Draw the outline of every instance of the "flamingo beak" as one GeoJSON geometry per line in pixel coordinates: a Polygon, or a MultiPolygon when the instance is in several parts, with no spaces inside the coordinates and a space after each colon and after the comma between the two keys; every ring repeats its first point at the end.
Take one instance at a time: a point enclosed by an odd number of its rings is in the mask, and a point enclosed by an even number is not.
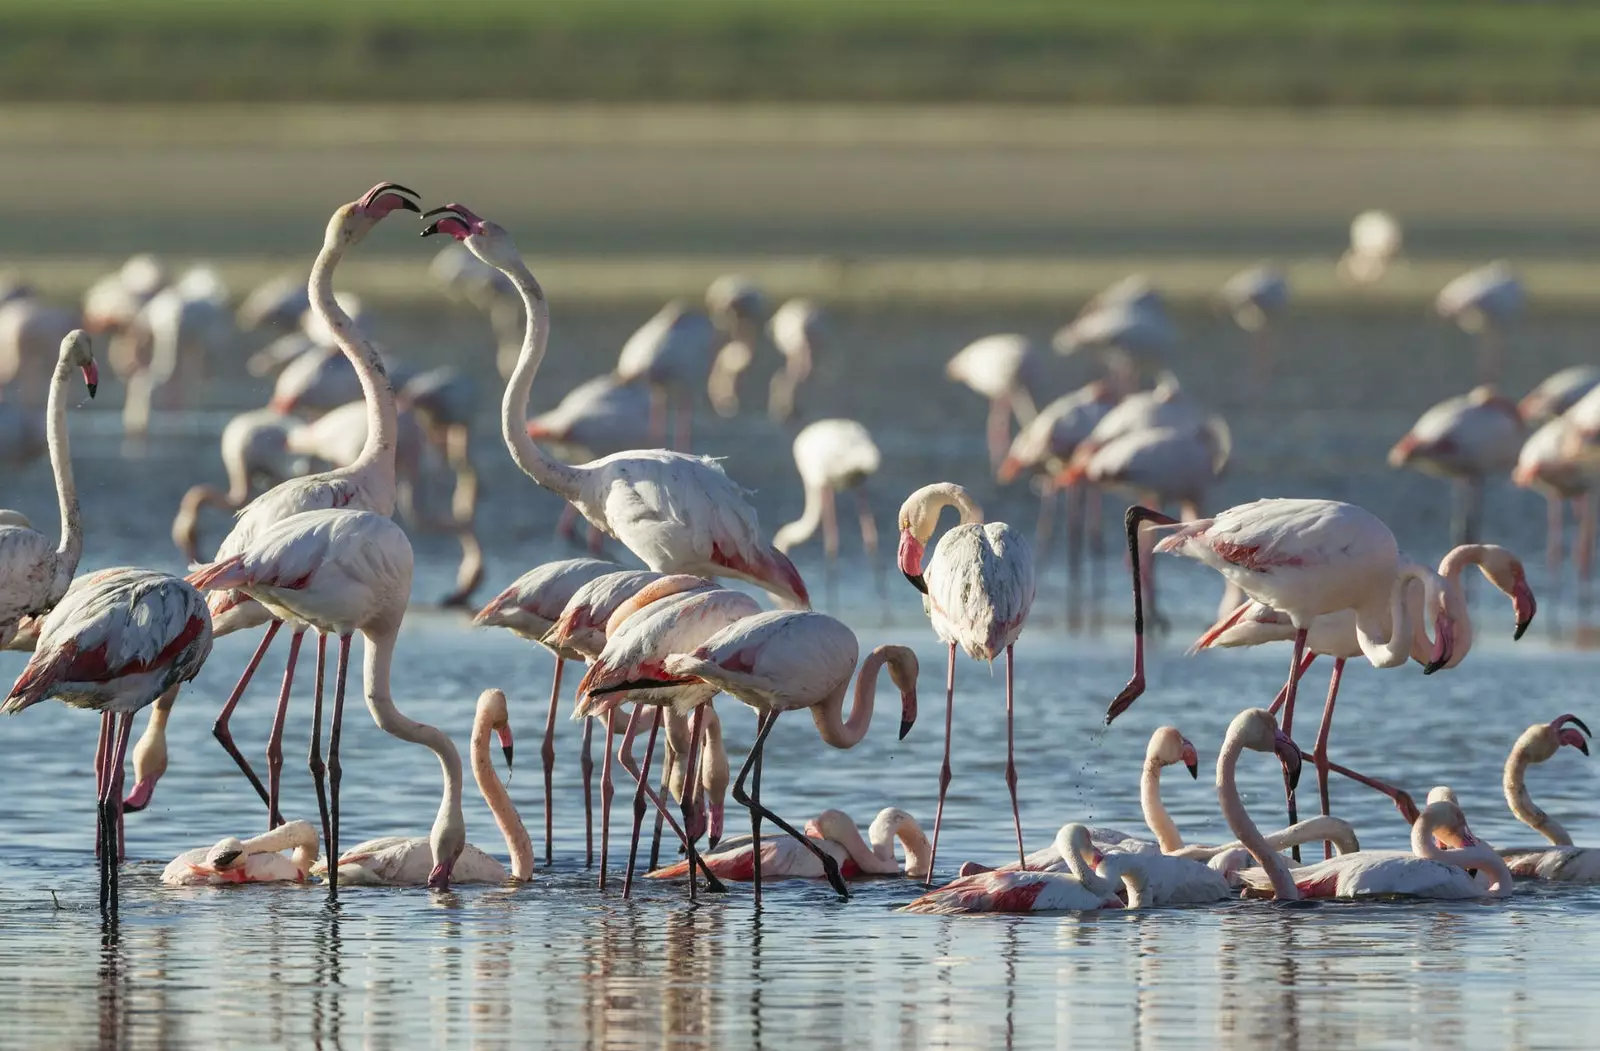
{"type": "Polygon", "coordinates": [[[902,717],[899,731],[898,740],[903,741],[912,729],[918,714],[918,699],[915,689],[902,692],[902,717]]]}
{"type": "Polygon", "coordinates": [[[125,813],[142,811],[147,807],[152,797],[157,781],[156,777],[138,779],[123,802],[123,809],[125,813]]]}
{"type": "Polygon", "coordinates": [[[427,880],[427,886],[431,889],[448,890],[454,863],[453,860],[441,862],[432,869],[427,880]]]}
{"type": "Polygon", "coordinates": [[[1517,641],[1521,639],[1534,618],[1537,608],[1537,603],[1531,588],[1520,574],[1513,588],[1512,597],[1516,620],[1516,625],[1513,638],[1517,641]]]}
{"type": "Polygon", "coordinates": [[[1197,752],[1192,744],[1186,738],[1182,743],[1181,757],[1183,763],[1191,775],[1192,779],[1198,780],[1199,765],[1197,752]]]}
{"type": "Polygon", "coordinates": [[[241,856],[242,851],[228,851],[217,855],[211,859],[213,867],[219,869],[224,869],[229,867],[241,856]]]}
{"type": "Polygon", "coordinates": [[[508,725],[497,728],[497,732],[508,769],[508,776],[513,767],[514,746],[511,728],[508,725]]]}
{"type": "Polygon", "coordinates": [[[724,831],[724,803],[711,803],[708,807],[708,818],[707,843],[708,849],[714,850],[721,839],[724,831]]]}
{"type": "Polygon", "coordinates": [[[922,593],[927,595],[927,587],[923,576],[922,565],[925,549],[925,545],[915,537],[909,529],[902,529],[898,552],[898,564],[901,571],[908,581],[922,593]]]}
{"type": "Polygon", "coordinates": [[[1424,675],[1430,675],[1446,665],[1450,661],[1453,650],[1453,625],[1449,617],[1441,613],[1436,620],[1436,640],[1432,660],[1425,666],[1424,675]]]}
{"type": "Polygon", "coordinates": [[[94,398],[97,392],[98,384],[98,372],[97,365],[91,361],[80,367],[90,398],[94,398]]]}
{"type": "Polygon", "coordinates": [[[1280,729],[1275,733],[1274,751],[1283,764],[1289,787],[1292,792],[1297,787],[1303,764],[1303,756],[1298,746],[1280,729]]]}

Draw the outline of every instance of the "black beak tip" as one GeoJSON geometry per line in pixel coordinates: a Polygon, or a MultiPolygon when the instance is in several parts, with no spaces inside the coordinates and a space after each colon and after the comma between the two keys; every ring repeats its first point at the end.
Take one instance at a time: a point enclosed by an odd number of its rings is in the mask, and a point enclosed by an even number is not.
{"type": "Polygon", "coordinates": [[[439,233],[439,225],[437,221],[422,229],[420,236],[425,237],[431,236],[439,233]]]}
{"type": "Polygon", "coordinates": [[[903,573],[907,580],[921,593],[927,594],[927,587],[923,575],[919,573],[914,575],[909,573],[903,573]]]}
{"type": "Polygon", "coordinates": [[[513,767],[513,762],[514,748],[510,745],[505,745],[502,749],[508,769],[513,767]]]}
{"type": "Polygon", "coordinates": [[[708,834],[707,837],[707,850],[714,851],[720,841],[721,837],[719,836],[712,836],[708,834]]]}
{"type": "Polygon", "coordinates": [[[1570,721],[1582,731],[1585,736],[1591,737],[1593,736],[1586,724],[1582,720],[1575,716],[1571,716],[1570,721]]]}
{"type": "Polygon", "coordinates": [[[1517,641],[1521,639],[1525,633],[1531,622],[1531,618],[1528,619],[1517,623],[1512,640],[1517,641]]]}
{"type": "Polygon", "coordinates": [[[98,387],[98,383],[89,383],[87,386],[88,393],[90,398],[93,399],[96,395],[98,387]]]}
{"type": "Polygon", "coordinates": [[[1590,750],[1586,742],[1578,742],[1577,748],[1586,756],[1590,756],[1590,750]]]}
{"type": "Polygon", "coordinates": [[[907,737],[913,726],[913,721],[902,719],[900,726],[898,740],[902,741],[907,737]]]}
{"type": "Polygon", "coordinates": [[[1199,771],[1198,763],[1185,764],[1193,780],[1197,780],[1199,771]]]}
{"type": "Polygon", "coordinates": [[[1441,658],[1425,666],[1424,671],[1424,675],[1431,675],[1442,668],[1446,662],[1448,658],[1441,658]]]}
{"type": "Polygon", "coordinates": [[[226,867],[232,864],[239,858],[239,852],[230,852],[217,857],[214,863],[216,867],[226,867]]]}

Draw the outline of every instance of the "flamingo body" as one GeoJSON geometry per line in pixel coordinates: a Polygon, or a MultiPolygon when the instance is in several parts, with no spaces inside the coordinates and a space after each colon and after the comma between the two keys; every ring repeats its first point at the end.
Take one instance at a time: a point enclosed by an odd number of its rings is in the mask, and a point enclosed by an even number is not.
{"type": "Polygon", "coordinates": [[[565,659],[583,660],[587,656],[583,652],[546,643],[545,638],[579,588],[599,577],[620,573],[621,567],[611,562],[588,558],[577,558],[548,563],[525,573],[481,609],[474,618],[473,625],[505,627],[522,637],[540,642],[565,659]]]}

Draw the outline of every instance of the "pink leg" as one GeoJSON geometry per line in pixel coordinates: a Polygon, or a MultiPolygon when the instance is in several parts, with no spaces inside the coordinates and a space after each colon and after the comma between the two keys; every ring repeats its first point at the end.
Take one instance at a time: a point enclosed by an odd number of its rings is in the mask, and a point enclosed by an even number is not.
{"type": "MultiPolygon", "coordinates": [[[[339,790],[342,770],[339,755],[342,724],[342,714],[352,638],[351,634],[341,634],[339,651],[337,659],[334,701],[328,743],[328,756],[329,832],[327,850],[330,860],[339,857],[338,847],[340,816],[339,790]]],[[[330,899],[337,898],[337,863],[328,865],[328,882],[330,899]]]]}
{"type": "Polygon", "coordinates": [[[592,741],[593,719],[585,719],[583,722],[580,763],[583,782],[585,817],[585,868],[592,868],[594,863],[593,818],[592,794],[593,790],[593,774],[592,741]]]}
{"type": "MultiPolygon", "coordinates": [[[[1286,736],[1292,737],[1292,727],[1295,701],[1301,662],[1305,652],[1308,629],[1300,628],[1296,632],[1288,679],[1285,689],[1285,698],[1281,725],[1286,736]]],[[[1295,793],[1290,783],[1287,767],[1284,772],[1286,801],[1288,812],[1288,823],[1293,826],[1298,820],[1295,793]]],[[[1298,846],[1291,851],[1295,861],[1300,861],[1298,846]]]]}
{"type": "Polygon", "coordinates": [[[1593,494],[1585,494],[1579,502],[1577,538],[1574,556],[1577,567],[1578,585],[1578,604],[1580,612],[1586,612],[1589,604],[1596,532],[1596,513],[1593,494]]]}
{"type": "MultiPolygon", "coordinates": [[[[1314,662],[1318,655],[1313,652],[1307,652],[1302,659],[1295,677],[1296,683],[1301,679],[1314,662]]],[[[1282,707],[1288,696],[1288,689],[1286,685],[1278,693],[1268,709],[1271,714],[1276,715],[1282,707]]]]}
{"type": "Polygon", "coordinates": [[[1019,856],[1019,866],[1022,871],[1027,871],[1026,857],[1024,849],[1017,790],[1018,780],[1014,759],[1014,742],[1013,723],[1014,701],[1013,687],[1014,683],[1014,655],[1012,645],[1006,647],[1006,683],[1007,745],[1007,759],[1005,777],[1011,797],[1019,856]]]}
{"type": "Polygon", "coordinates": [[[760,822],[764,817],[806,848],[820,861],[830,885],[843,899],[848,899],[849,893],[837,863],[833,857],[774,812],[763,806],[760,800],[760,775],[765,744],[779,714],[775,709],[761,713],[757,736],[732,788],[732,794],[737,803],[749,808],[752,818],[752,843],[754,851],[754,891],[756,908],[760,906],[761,875],[760,866],[760,822]],[[749,794],[745,792],[744,782],[753,771],[752,790],[749,794]]]}
{"type": "MultiPolygon", "coordinates": [[[[114,736],[114,716],[110,711],[102,712],[94,765],[97,802],[105,799],[108,788],[107,779],[109,774],[111,753],[114,736]]],[[[104,817],[103,811],[98,811],[95,853],[97,858],[101,856],[105,840],[105,832],[101,823],[104,817]]]]}
{"type": "Polygon", "coordinates": [[[1054,483],[1048,478],[1044,478],[1040,484],[1039,497],[1039,509],[1036,521],[1036,529],[1034,545],[1036,558],[1048,551],[1053,532],[1053,524],[1056,490],[1054,483]]]}
{"type": "Polygon", "coordinates": [[[120,815],[121,799],[117,792],[118,779],[117,773],[124,763],[133,720],[131,714],[121,716],[117,729],[116,740],[104,777],[105,787],[99,802],[101,839],[100,869],[101,873],[101,910],[115,912],[118,893],[118,868],[120,860],[116,829],[120,815]]]}
{"type": "Polygon", "coordinates": [[[298,652],[306,629],[301,627],[293,633],[280,693],[267,748],[269,831],[284,823],[279,806],[283,761],[282,744],[288,705],[298,652]]]}
{"type": "Polygon", "coordinates": [[[606,721],[605,735],[606,739],[602,760],[601,777],[601,845],[598,887],[603,892],[606,888],[611,807],[615,791],[612,774],[612,762],[614,751],[614,729],[613,718],[615,713],[607,712],[602,716],[606,721]]]}
{"type": "Polygon", "coordinates": [[[667,395],[663,388],[652,385],[650,392],[650,435],[659,447],[665,448],[667,444],[667,395]]]}
{"type": "MultiPolygon", "coordinates": [[[[1321,814],[1327,817],[1330,813],[1329,775],[1327,749],[1336,699],[1345,665],[1345,658],[1336,658],[1330,678],[1329,689],[1319,726],[1313,756],[1317,769],[1321,814]]],[[[1333,857],[1333,843],[1325,840],[1325,859],[1333,857]]]]}
{"type": "Polygon", "coordinates": [[[223,707],[213,727],[213,735],[230,755],[258,793],[263,803],[269,803],[270,797],[267,788],[263,785],[232,739],[229,724],[233,713],[278,630],[282,627],[282,622],[275,620],[269,624],[268,628],[245,670],[223,707]]]}
{"type": "Polygon", "coordinates": [[[1560,573],[1563,558],[1564,509],[1561,496],[1552,493],[1547,496],[1547,571],[1554,589],[1559,589],[1560,573]]]}
{"type": "Polygon", "coordinates": [[[593,524],[587,524],[587,547],[590,553],[597,556],[602,555],[604,548],[604,536],[593,524]]]}
{"type": "Polygon", "coordinates": [[[705,705],[696,708],[691,718],[689,743],[684,759],[684,788],[680,808],[685,831],[690,841],[696,841],[705,831],[705,816],[693,806],[699,792],[697,792],[699,748],[700,738],[704,731],[705,705]]]}
{"type": "Polygon", "coordinates": [[[991,400],[986,429],[991,473],[997,469],[1009,451],[1011,406],[1010,397],[1004,395],[991,400]]]}
{"type": "Polygon", "coordinates": [[[624,897],[630,896],[647,799],[663,815],[667,824],[684,845],[689,857],[691,870],[698,867],[706,878],[708,890],[721,891],[726,889],[698,856],[694,847],[671,814],[661,798],[649,785],[649,775],[655,740],[660,727],[662,711],[659,707],[655,708],[642,769],[633,765],[631,753],[632,738],[637,734],[637,723],[646,706],[637,706],[617,753],[618,760],[635,779],[637,786],[634,807],[634,823],[630,846],[630,856],[625,876],[624,897]]]}
{"type": "MultiPolygon", "coordinates": [[[[648,871],[654,871],[659,865],[661,840],[665,822],[665,812],[658,810],[655,815],[652,831],[649,858],[648,871]]],[[[665,801],[670,791],[670,784],[676,764],[676,756],[672,749],[669,741],[668,746],[665,750],[662,767],[662,775],[656,791],[658,797],[665,801]]]]}
{"type": "Polygon", "coordinates": [[[864,553],[871,567],[877,592],[881,602],[887,605],[888,595],[885,583],[884,564],[878,557],[878,533],[872,506],[865,487],[861,486],[856,489],[859,522],[861,533],[864,553]]]}
{"type": "Polygon", "coordinates": [[[1134,603],[1135,657],[1134,675],[1109,706],[1105,719],[1107,725],[1131,706],[1145,690],[1144,659],[1144,637],[1145,631],[1144,598],[1140,559],[1140,537],[1142,524],[1146,522],[1168,525],[1176,524],[1175,520],[1155,510],[1135,505],[1129,507],[1125,515],[1127,546],[1131,571],[1134,603]]]}
{"type": "Polygon", "coordinates": [[[553,864],[553,774],[555,757],[554,736],[560,690],[565,660],[558,657],[556,661],[550,698],[541,751],[544,785],[545,863],[547,867],[553,864]]]}
{"type": "Polygon", "coordinates": [[[944,753],[939,778],[938,796],[928,872],[925,885],[931,887],[934,876],[934,864],[936,860],[938,843],[946,794],[952,776],[950,758],[953,717],[953,704],[956,646],[952,642],[948,648],[947,675],[947,704],[945,728],[944,753]]]}
{"type": "Polygon", "coordinates": [[[569,543],[576,543],[576,528],[579,516],[575,506],[570,503],[565,503],[559,519],[556,530],[557,537],[569,543]]]}
{"type": "MultiPolygon", "coordinates": [[[[327,843],[331,836],[331,823],[326,790],[326,767],[322,758],[321,744],[327,636],[319,631],[317,637],[316,667],[314,677],[313,722],[308,759],[308,766],[312,776],[317,798],[322,829],[323,843],[327,843]]],[[[328,856],[330,868],[334,867],[337,858],[330,849],[328,856]]]]}

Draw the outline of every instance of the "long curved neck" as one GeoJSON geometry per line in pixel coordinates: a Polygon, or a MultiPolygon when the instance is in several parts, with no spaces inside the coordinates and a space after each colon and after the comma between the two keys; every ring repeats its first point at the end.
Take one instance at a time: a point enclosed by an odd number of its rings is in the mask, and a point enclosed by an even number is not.
{"type": "Polygon", "coordinates": [[[1061,854],[1071,873],[1086,888],[1097,895],[1108,896],[1116,892],[1117,884],[1096,872],[1089,859],[1067,833],[1069,829],[1065,828],[1058,833],[1055,845],[1061,854]]]}
{"type": "MultiPolygon", "coordinates": [[[[1404,565],[1391,585],[1387,603],[1388,622],[1383,621],[1384,606],[1381,601],[1357,611],[1357,638],[1364,656],[1374,667],[1383,668],[1398,667],[1410,659],[1415,637],[1406,614],[1406,592],[1411,580],[1421,580],[1424,586],[1424,610],[1435,609],[1440,593],[1434,575],[1419,566],[1404,565]]],[[[1425,624],[1422,637],[1426,639],[1425,624]]]]}
{"type": "Polygon", "coordinates": [[[1552,844],[1558,846],[1572,846],[1572,839],[1565,829],[1533,802],[1525,782],[1526,770],[1531,761],[1529,745],[1526,734],[1515,743],[1504,767],[1502,787],[1508,807],[1519,820],[1542,835],[1552,844]]]}
{"type": "Polygon", "coordinates": [[[959,515],[959,524],[981,524],[984,520],[984,513],[963,487],[946,483],[928,487],[926,498],[932,521],[936,524],[938,518],[946,507],[954,507],[959,515]]]}
{"type": "Polygon", "coordinates": [[[1445,609],[1452,620],[1452,658],[1448,665],[1455,666],[1471,646],[1473,629],[1461,573],[1467,565],[1476,564],[1482,567],[1483,549],[1477,545],[1464,545],[1454,549],[1445,556],[1439,567],[1439,575],[1444,584],[1445,609]]]}
{"type": "Polygon", "coordinates": [[[333,273],[346,248],[345,238],[334,236],[327,239],[312,268],[308,289],[310,303],[328,327],[354,368],[360,383],[367,411],[367,433],[360,455],[345,470],[346,474],[376,472],[380,477],[379,489],[394,490],[394,460],[398,431],[393,389],[379,353],[337,301],[332,288],[333,273]],[[381,484],[386,477],[387,487],[381,484]]]}
{"type": "Polygon", "coordinates": [[[881,669],[887,658],[886,653],[875,651],[864,660],[857,675],[855,693],[849,717],[841,722],[845,684],[811,708],[814,722],[824,742],[836,748],[847,749],[855,746],[864,738],[873,714],[877,681],[881,669]]]}
{"type": "Polygon", "coordinates": [[[807,483],[804,488],[804,505],[800,518],[779,528],[773,537],[773,546],[786,554],[790,549],[803,543],[816,533],[821,524],[823,515],[823,497],[820,489],[807,483]]]}
{"type": "Polygon", "coordinates": [[[876,820],[869,830],[872,851],[880,859],[889,862],[889,873],[898,873],[900,869],[894,858],[894,843],[897,838],[905,850],[904,874],[909,878],[925,878],[930,870],[932,859],[931,847],[927,836],[917,824],[904,816],[898,820],[880,825],[876,820]]]}
{"type": "Polygon", "coordinates": [[[531,880],[534,866],[534,853],[531,839],[509,794],[494,768],[490,740],[493,729],[489,719],[480,718],[475,721],[470,747],[470,759],[475,780],[506,843],[512,878],[521,881],[531,880]]]}
{"type": "Polygon", "coordinates": [[[1184,844],[1181,834],[1161,799],[1160,780],[1162,764],[1157,756],[1147,755],[1141,777],[1140,788],[1141,809],[1147,826],[1156,837],[1162,853],[1169,854],[1182,849],[1184,844]]]}
{"type": "Polygon", "coordinates": [[[1275,896],[1280,900],[1297,900],[1300,896],[1287,864],[1265,839],[1249,816],[1238,793],[1235,777],[1237,763],[1243,749],[1243,740],[1239,734],[1230,732],[1218,757],[1216,785],[1220,807],[1226,821],[1237,840],[1245,847],[1269,875],[1275,896]]]}
{"type": "Polygon", "coordinates": [[[900,870],[892,849],[892,837],[887,859],[877,851],[876,845],[869,845],[853,822],[836,829],[830,840],[845,850],[849,857],[863,873],[878,875],[898,875],[900,870]]]}
{"type": "Polygon", "coordinates": [[[52,596],[55,601],[63,595],[75,572],[82,551],[82,524],[71,459],[66,414],[66,392],[72,377],[73,366],[65,360],[58,360],[49,389],[47,403],[47,446],[56,486],[61,526],[61,537],[56,550],[52,596]]]}
{"type": "Polygon", "coordinates": [[[389,631],[365,635],[364,674],[364,694],[370,713],[380,729],[396,738],[425,746],[435,753],[440,762],[443,782],[442,798],[434,829],[435,842],[445,826],[465,829],[462,805],[462,773],[459,753],[450,738],[436,727],[413,720],[401,713],[395,705],[390,692],[390,673],[395,643],[395,632],[389,631]]]}
{"type": "Polygon", "coordinates": [[[502,434],[513,459],[522,470],[539,485],[569,500],[578,493],[580,473],[577,469],[545,456],[526,431],[527,407],[534,379],[545,356],[550,325],[548,302],[536,278],[518,258],[514,265],[500,268],[512,282],[523,302],[527,315],[523,345],[502,400],[502,434]]]}
{"type": "Polygon", "coordinates": [[[292,862],[302,873],[309,873],[317,858],[319,842],[317,834],[313,826],[303,820],[283,824],[268,832],[245,841],[243,845],[245,854],[277,853],[286,848],[293,847],[292,862]]]}

